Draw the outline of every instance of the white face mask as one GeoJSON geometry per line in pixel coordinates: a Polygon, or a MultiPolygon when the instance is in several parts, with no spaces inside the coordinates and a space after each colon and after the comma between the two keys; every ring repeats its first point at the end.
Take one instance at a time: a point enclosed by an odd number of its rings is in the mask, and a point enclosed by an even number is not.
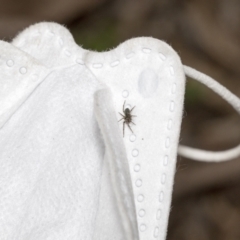
{"type": "Polygon", "coordinates": [[[0,212],[4,215],[0,220],[0,235],[7,239],[59,239],[130,240],[165,239],[170,208],[177,153],[197,160],[216,161],[231,159],[240,155],[240,147],[220,153],[211,153],[182,146],[178,147],[179,136],[182,117],[185,86],[185,74],[198,80],[211,88],[226,99],[240,114],[240,100],[226,89],[209,77],[183,65],[175,51],[167,44],[159,40],[147,37],[132,39],[123,43],[109,52],[99,53],[85,50],[75,44],[71,35],[64,27],[53,23],[41,23],[32,26],[21,33],[12,43],[0,42],[0,48],[2,59],[0,83],[0,166],[0,212]]]}

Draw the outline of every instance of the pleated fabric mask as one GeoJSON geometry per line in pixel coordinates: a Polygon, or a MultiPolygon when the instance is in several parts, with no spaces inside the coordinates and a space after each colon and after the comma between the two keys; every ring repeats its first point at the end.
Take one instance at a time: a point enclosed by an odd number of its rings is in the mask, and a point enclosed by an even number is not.
{"type": "Polygon", "coordinates": [[[224,152],[215,153],[178,146],[182,117],[186,74],[204,83],[228,101],[240,113],[240,99],[208,76],[183,65],[177,53],[167,44],[159,40],[149,37],[134,38],[122,43],[115,49],[102,53],[85,50],[78,46],[67,29],[57,23],[39,23],[28,28],[18,35],[11,43],[0,41],[1,70],[0,80],[0,240],[64,240],[68,239],[101,240],[148,240],[153,239],[164,240],[166,236],[173,186],[177,153],[190,158],[207,161],[222,161],[237,157],[240,153],[240,146],[224,152]]]}

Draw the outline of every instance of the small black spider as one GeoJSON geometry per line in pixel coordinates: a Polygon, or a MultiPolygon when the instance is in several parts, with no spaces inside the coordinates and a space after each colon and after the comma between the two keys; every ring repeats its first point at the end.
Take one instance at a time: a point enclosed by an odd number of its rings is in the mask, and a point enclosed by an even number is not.
{"type": "Polygon", "coordinates": [[[127,125],[131,131],[133,134],[133,132],[129,124],[131,123],[135,125],[136,124],[132,121],[132,117],[136,117],[136,115],[132,115],[131,113],[135,107],[135,105],[131,110],[128,108],[125,109],[125,102],[127,101],[124,101],[123,108],[123,114],[119,112],[119,113],[122,117],[118,122],[122,120],[124,120],[123,125],[123,138],[124,136],[125,128],[125,124],[127,124],[127,125]]]}

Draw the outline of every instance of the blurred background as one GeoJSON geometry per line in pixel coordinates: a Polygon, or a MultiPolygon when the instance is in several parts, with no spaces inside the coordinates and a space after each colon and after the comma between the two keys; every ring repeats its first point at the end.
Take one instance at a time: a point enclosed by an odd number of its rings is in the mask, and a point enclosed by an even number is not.
{"type": "MultiPolygon", "coordinates": [[[[10,42],[18,33],[30,25],[42,21],[53,21],[65,25],[72,33],[76,42],[84,48],[99,51],[104,51],[115,47],[123,41],[133,37],[144,36],[151,36],[165,41],[173,47],[179,54],[183,63],[199,70],[215,78],[240,98],[240,0],[234,0],[110,0],[0,0],[0,38],[10,42]]],[[[240,158],[229,162],[216,164],[196,162],[179,157],[176,174],[167,240],[240,240],[240,158]]],[[[204,86],[193,80],[187,79],[184,114],[180,142],[186,145],[211,150],[224,150],[240,143],[240,119],[237,113],[223,100],[204,86]]]]}

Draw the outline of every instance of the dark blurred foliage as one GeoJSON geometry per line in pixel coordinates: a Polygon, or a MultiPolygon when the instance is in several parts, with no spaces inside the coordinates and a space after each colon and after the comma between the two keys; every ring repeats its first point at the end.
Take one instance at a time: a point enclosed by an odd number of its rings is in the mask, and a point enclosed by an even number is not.
{"type": "MultiPolygon", "coordinates": [[[[0,36],[8,41],[20,31],[31,24],[42,21],[54,21],[65,25],[69,28],[78,44],[84,48],[100,51],[104,51],[114,48],[123,41],[133,37],[144,36],[151,36],[165,41],[173,47],[181,57],[183,63],[199,70],[211,76],[228,88],[236,95],[240,97],[240,0],[234,0],[96,0],[44,0],[40,1],[32,0],[0,0],[1,4],[0,15],[0,36]]],[[[168,240],[240,240],[240,159],[217,164],[196,162],[179,157],[176,174],[173,200],[168,233],[168,240]]],[[[187,79],[185,106],[180,143],[210,150],[223,150],[236,145],[240,142],[240,122],[239,117],[227,103],[211,91],[197,82],[187,79]]]]}

